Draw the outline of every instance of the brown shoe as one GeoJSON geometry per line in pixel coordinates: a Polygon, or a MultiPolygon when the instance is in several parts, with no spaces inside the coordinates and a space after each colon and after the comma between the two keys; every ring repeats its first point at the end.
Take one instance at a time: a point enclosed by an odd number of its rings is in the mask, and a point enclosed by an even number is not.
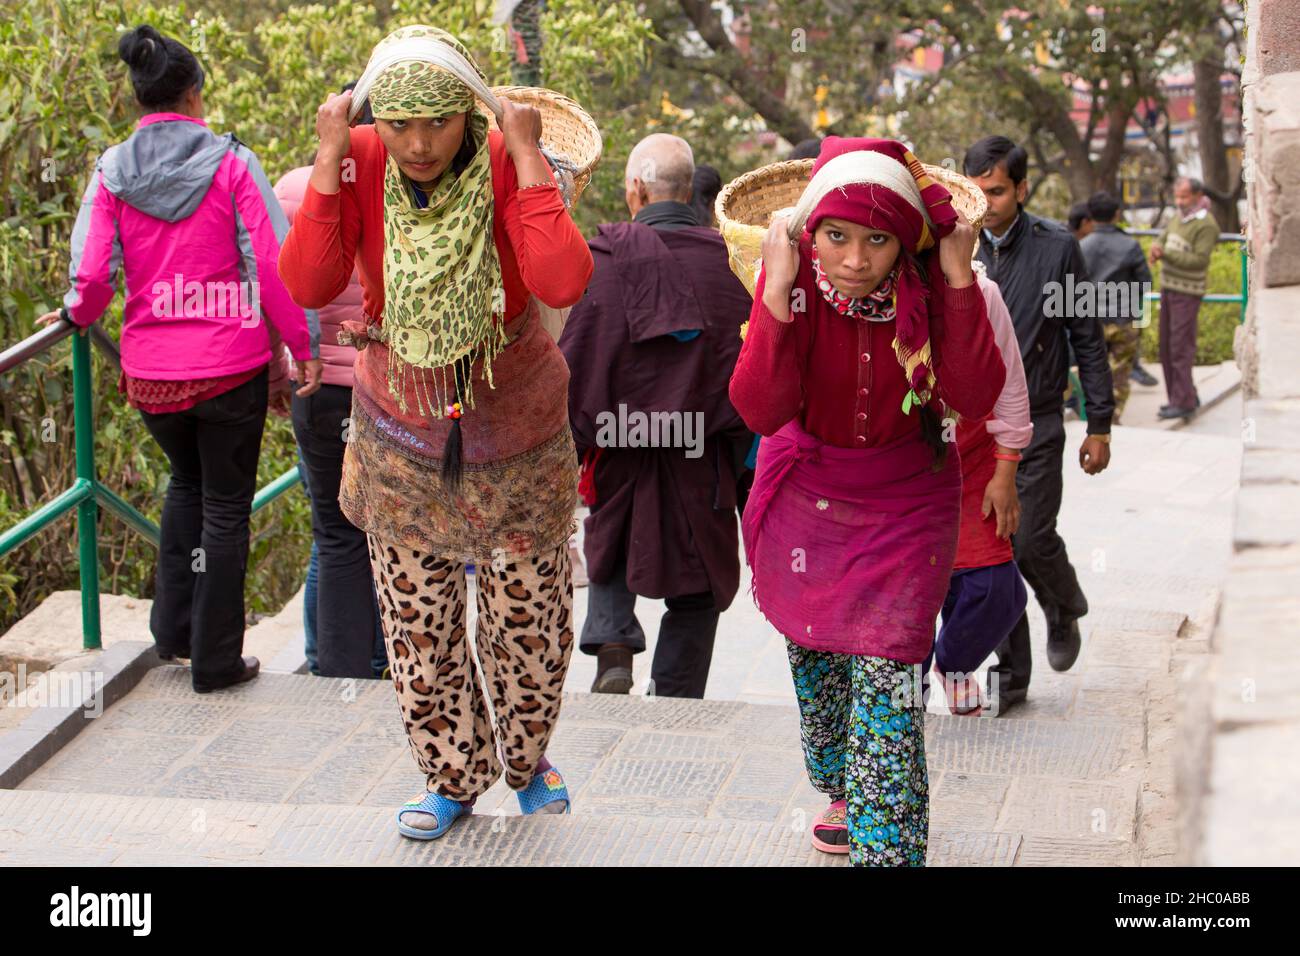
{"type": "Polygon", "coordinates": [[[633,651],[624,645],[607,644],[601,646],[597,654],[597,673],[591,688],[591,693],[622,694],[629,694],[633,683],[633,651]]]}
{"type": "Polygon", "coordinates": [[[193,682],[193,688],[196,693],[207,693],[250,681],[257,677],[260,671],[260,660],[254,656],[244,656],[242,660],[244,667],[243,673],[232,680],[225,683],[214,685],[201,684],[197,682],[193,682]]]}

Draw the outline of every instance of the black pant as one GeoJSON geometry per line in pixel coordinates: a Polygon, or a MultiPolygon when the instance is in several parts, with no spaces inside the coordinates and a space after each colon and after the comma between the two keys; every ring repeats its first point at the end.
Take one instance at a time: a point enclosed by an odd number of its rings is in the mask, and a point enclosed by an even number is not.
{"type": "MultiPolygon", "coordinates": [[[[1049,629],[1064,617],[1081,617],[1087,613],[1088,605],[1066,551],[1065,543],[1056,530],[1056,522],[1062,500],[1065,430],[1062,412],[1055,411],[1032,416],[1034,431],[1030,446],[1025,449],[1015,478],[1022,511],[1019,528],[1013,539],[1015,559],[1023,577],[1032,589],[1047,618],[1049,629]]],[[[1027,613],[1021,615],[1007,639],[997,648],[998,663],[989,670],[998,672],[1003,689],[1027,687],[1033,670],[1027,613]]]]}
{"type": "Polygon", "coordinates": [[[264,368],[257,376],[234,389],[179,412],[159,414],[141,413],[147,428],[169,459],[171,475],[163,506],[155,598],[149,623],[160,652],[191,657],[193,684],[219,687],[243,673],[242,653],[245,624],[244,586],[248,554],[251,505],[256,488],[257,467],[268,402],[268,374],[264,368]]]}
{"type": "MultiPolygon", "coordinates": [[[[711,591],[695,594],[665,598],[667,609],[662,617],[651,672],[655,695],[667,697],[704,698],[719,616],[711,591]]],[[[625,566],[620,564],[607,584],[591,582],[588,587],[588,611],[580,639],[580,650],[595,655],[604,644],[619,644],[629,647],[635,654],[645,651],[645,635],[635,615],[636,595],[627,588],[625,566]]]]}
{"type": "Polygon", "coordinates": [[[372,651],[378,612],[365,534],[350,523],[339,508],[338,500],[345,448],[344,429],[351,412],[352,388],[324,384],[318,391],[304,398],[292,396],[292,420],[311,494],[313,535],[318,551],[317,608],[317,640],[318,672],[323,677],[373,678],[372,651]]]}

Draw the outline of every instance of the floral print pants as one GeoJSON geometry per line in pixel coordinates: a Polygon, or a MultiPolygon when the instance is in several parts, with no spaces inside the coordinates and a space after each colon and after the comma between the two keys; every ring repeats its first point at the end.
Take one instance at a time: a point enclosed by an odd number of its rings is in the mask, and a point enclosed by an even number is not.
{"type": "Polygon", "coordinates": [[[914,666],[874,656],[831,653],[806,649],[786,639],[800,714],[801,742],[812,786],[833,800],[846,799],[850,863],[856,866],[924,866],[928,834],[928,780],[925,760],[923,710],[914,688],[914,666]]]}

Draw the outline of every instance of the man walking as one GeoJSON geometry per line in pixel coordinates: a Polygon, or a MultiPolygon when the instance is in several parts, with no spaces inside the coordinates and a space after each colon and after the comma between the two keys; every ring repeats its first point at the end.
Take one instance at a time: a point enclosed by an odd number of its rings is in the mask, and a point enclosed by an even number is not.
{"type": "Polygon", "coordinates": [[[1096,293],[1097,313],[1102,321],[1113,381],[1115,410],[1112,424],[1119,424],[1130,390],[1130,378],[1139,351],[1144,298],[1151,285],[1152,277],[1140,244],[1115,223],[1120,205],[1111,194],[1102,190],[1090,197],[1087,204],[1089,218],[1094,227],[1079,243],[1096,293]]]}
{"type": "Polygon", "coordinates": [[[570,368],[570,420],[583,467],[580,489],[592,512],[585,522],[584,546],[590,581],[588,613],[580,635],[580,650],[598,657],[593,692],[626,693],[631,689],[633,655],[646,649],[646,637],[635,615],[636,596],[666,599],[650,675],[655,695],[701,698],[705,692],[719,614],[729,606],[739,586],[739,544],[736,519],[737,478],[753,438],[728,398],[729,381],[742,343],[738,331],[752,309],[750,296],[729,269],[725,244],[717,230],[701,225],[691,202],[694,165],[691,147],[677,136],[654,134],[637,143],[628,160],[625,197],[633,221],[602,225],[590,245],[596,267],[585,296],[573,309],[559,343],[570,368]],[[677,440],[665,441],[655,422],[677,427],[677,440]],[[625,437],[611,422],[628,422],[625,437]]]}
{"type": "MultiPolygon", "coordinates": [[[[1063,225],[1030,214],[1022,208],[1028,191],[1026,151],[1004,136],[989,136],[970,146],[963,160],[964,173],[983,189],[989,204],[977,256],[998,285],[1012,317],[1022,358],[1029,395],[1033,437],[1018,468],[1016,482],[1022,508],[1020,527],[1013,539],[1015,559],[1044,612],[1048,627],[1047,652],[1052,668],[1061,672],[1072,667],[1082,645],[1077,621],[1089,608],[1056,526],[1062,495],[1065,436],[1063,405],[1069,374],[1069,350],[1073,347],[1086,400],[1087,435],[1079,451],[1079,464],[1088,475],[1098,474],[1107,467],[1113,402],[1111,375],[1100,322],[1089,310],[1078,309],[1064,292],[1087,280],[1087,270],[1077,241],[1063,225]],[[1054,291],[1056,304],[1065,308],[1048,308],[1054,291]]],[[[1025,699],[1032,669],[1028,616],[1023,615],[998,650],[998,664],[990,670],[990,692],[1001,713],[1025,699]]]]}
{"type": "Polygon", "coordinates": [[[1177,211],[1160,240],[1150,248],[1151,260],[1162,262],[1159,348],[1168,401],[1159,411],[1160,419],[1189,418],[1200,404],[1192,374],[1196,351],[1198,314],[1206,286],[1210,259],[1219,234],[1219,225],[1203,203],[1205,189],[1198,180],[1183,176],[1175,182],[1174,198],[1177,211]]]}

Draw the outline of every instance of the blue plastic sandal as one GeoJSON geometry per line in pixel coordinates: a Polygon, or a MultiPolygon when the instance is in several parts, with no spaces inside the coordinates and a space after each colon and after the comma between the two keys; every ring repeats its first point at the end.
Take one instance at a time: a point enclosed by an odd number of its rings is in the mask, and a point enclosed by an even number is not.
{"type": "Polygon", "coordinates": [[[398,830],[403,835],[413,839],[424,840],[436,839],[444,834],[459,817],[473,813],[471,808],[436,793],[429,792],[406,803],[397,813],[398,830]],[[425,829],[409,825],[403,822],[403,813],[420,812],[432,815],[437,819],[438,825],[435,829],[425,829]]]}
{"type": "Polygon", "coordinates": [[[559,801],[565,803],[563,813],[568,814],[571,810],[570,796],[562,776],[556,768],[551,767],[535,775],[527,787],[517,793],[522,815],[530,815],[536,813],[540,808],[559,801]]]}

